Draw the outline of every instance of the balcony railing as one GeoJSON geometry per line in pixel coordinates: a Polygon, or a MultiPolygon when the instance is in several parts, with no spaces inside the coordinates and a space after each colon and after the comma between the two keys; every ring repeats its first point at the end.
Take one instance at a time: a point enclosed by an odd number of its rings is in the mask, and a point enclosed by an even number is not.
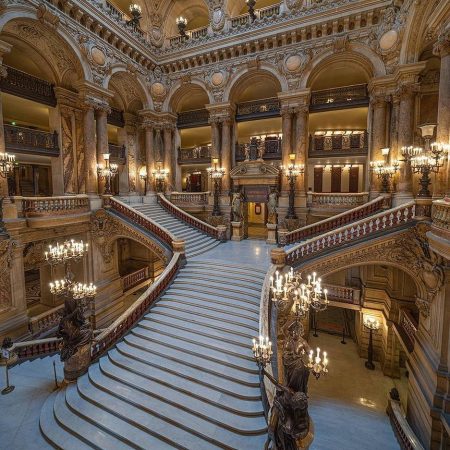
{"type": "MultiPolygon", "coordinates": [[[[280,15],[280,4],[275,5],[271,5],[267,7],[262,8],[255,11],[256,19],[263,20],[261,19],[269,18],[275,16],[280,15]]],[[[231,24],[232,28],[245,26],[251,23],[249,14],[246,13],[231,19],[231,24]]]]}
{"type": "Polygon", "coordinates": [[[334,157],[367,155],[368,149],[368,134],[366,130],[363,130],[350,134],[316,135],[310,136],[309,152],[308,150],[309,157],[334,157]]]}
{"type": "Polygon", "coordinates": [[[196,147],[183,149],[181,148],[178,149],[178,164],[206,164],[211,162],[211,146],[200,146],[196,147]]]}
{"type": "Polygon", "coordinates": [[[56,131],[52,133],[23,127],[8,125],[4,125],[5,141],[7,151],[13,153],[38,154],[48,156],[59,156],[60,151],[58,141],[58,135],[56,131]]]}
{"type": "Polygon", "coordinates": [[[368,192],[354,193],[321,193],[307,192],[307,206],[310,208],[319,208],[342,209],[353,208],[362,205],[368,201],[368,192]]]}
{"type": "Polygon", "coordinates": [[[120,145],[113,144],[109,143],[108,148],[110,155],[111,162],[118,164],[125,164],[126,160],[126,149],[125,145],[120,146],[120,145]]]}
{"type": "Polygon", "coordinates": [[[123,115],[123,111],[120,110],[115,108],[111,108],[111,110],[107,116],[107,122],[108,124],[116,126],[122,128],[125,126],[125,121],[123,115]]]}
{"type": "Polygon", "coordinates": [[[317,111],[348,108],[352,107],[365,106],[369,104],[369,99],[367,91],[367,85],[363,84],[358,85],[354,85],[338,88],[329,89],[312,92],[310,104],[310,111],[317,111]]]}
{"type": "Polygon", "coordinates": [[[209,112],[205,109],[199,109],[197,110],[192,110],[178,113],[177,122],[177,127],[181,129],[184,128],[190,128],[203,126],[207,126],[209,123],[209,112]]]}
{"type": "Polygon", "coordinates": [[[14,201],[17,206],[19,214],[22,213],[23,217],[27,218],[42,217],[79,214],[89,212],[90,209],[88,196],[84,194],[72,196],[37,197],[14,197],[14,201]]]}
{"type": "Polygon", "coordinates": [[[328,289],[328,298],[333,301],[357,305],[360,305],[360,290],[352,287],[341,286],[328,284],[324,284],[324,288],[328,289]]]}
{"type": "Polygon", "coordinates": [[[278,137],[266,137],[263,143],[263,148],[259,151],[259,146],[260,140],[256,138],[251,139],[250,143],[236,143],[236,161],[253,160],[260,158],[267,160],[281,160],[282,144],[282,138],[278,137]]]}
{"type": "Polygon", "coordinates": [[[182,207],[185,206],[204,206],[208,205],[209,192],[172,192],[170,195],[170,200],[174,205],[182,207]]]}
{"type": "Polygon", "coordinates": [[[0,79],[0,87],[2,91],[19,97],[24,98],[43,104],[55,107],[57,102],[54,92],[52,84],[46,81],[33,76],[9,66],[6,66],[7,72],[7,76],[0,79]]]}
{"type": "Polygon", "coordinates": [[[169,38],[169,47],[176,47],[186,42],[186,41],[190,41],[205,38],[208,34],[208,27],[206,26],[195,29],[186,31],[186,36],[177,35],[169,38]]]}
{"type": "Polygon", "coordinates": [[[432,225],[433,231],[445,238],[450,239],[450,201],[441,200],[437,200],[433,202],[432,221],[432,225]]]}
{"type": "Polygon", "coordinates": [[[62,313],[64,308],[64,304],[62,304],[31,318],[28,325],[30,333],[33,337],[37,337],[51,330],[56,328],[62,316],[62,313]]]}
{"type": "Polygon", "coordinates": [[[244,102],[237,105],[236,116],[237,121],[251,120],[265,118],[276,117],[280,116],[280,103],[278,98],[269,98],[254,101],[244,102]]]}
{"type": "Polygon", "coordinates": [[[400,311],[398,326],[398,330],[400,335],[404,342],[404,343],[410,353],[414,349],[415,337],[417,330],[418,326],[417,322],[409,311],[403,308],[400,311]]]}
{"type": "Polygon", "coordinates": [[[140,269],[132,273],[126,275],[121,278],[122,284],[122,288],[124,292],[129,290],[133,288],[143,282],[149,279],[149,270],[148,266],[140,269]]]}

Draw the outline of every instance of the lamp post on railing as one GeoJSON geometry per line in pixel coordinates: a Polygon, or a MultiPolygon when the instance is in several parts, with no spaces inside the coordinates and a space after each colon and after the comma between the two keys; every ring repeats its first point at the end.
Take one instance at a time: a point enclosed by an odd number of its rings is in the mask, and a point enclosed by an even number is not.
{"type": "Polygon", "coordinates": [[[167,169],[162,168],[160,163],[159,163],[156,169],[152,171],[152,174],[155,180],[156,187],[156,191],[159,192],[164,192],[164,185],[167,177],[169,173],[169,170],[167,169]]]}
{"type": "Polygon", "coordinates": [[[182,38],[186,38],[188,37],[186,33],[187,21],[187,19],[181,16],[177,18],[176,17],[176,22],[179,32],[179,33],[182,38]]]}
{"type": "Polygon", "coordinates": [[[391,166],[386,165],[386,163],[382,161],[372,161],[370,164],[370,170],[375,173],[378,179],[381,179],[382,192],[389,193],[390,189],[390,181],[399,168],[399,162],[395,160],[391,166]]]}
{"type": "Polygon", "coordinates": [[[118,172],[118,165],[110,162],[110,154],[104,152],[103,157],[105,161],[105,167],[101,164],[97,164],[97,172],[99,180],[105,180],[105,195],[112,195],[111,188],[111,184],[112,180],[118,172]]]}
{"type": "Polygon", "coordinates": [[[295,160],[296,156],[295,153],[289,154],[290,163],[286,168],[282,167],[288,180],[289,184],[289,204],[288,211],[286,217],[288,219],[297,219],[295,212],[295,183],[297,178],[300,174],[304,174],[304,164],[296,165],[295,160]]]}
{"type": "Polygon", "coordinates": [[[256,0],[246,0],[249,15],[252,22],[256,19],[255,8],[256,4],[256,0]]]}
{"type": "Polygon", "coordinates": [[[363,321],[363,326],[369,330],[368,358],[368,359],[365,363],[365,367],[370,370],[374,370],[375,366],[373,362],[373,332],[378,330],[380,328],[380,324],[378,320],[370,316],[366,316],[363,321]]]}
{"type": "Polygon", "coordinates": [[[140,19],[142,18],[141,14],[142,10],[140,6],[140,5],[133,3],[129,5],[129,10],[132,17],[127,23],[127,24],[132,26],[134,28],[139,28],[140,24],[140,19]]]}
{"type": "Polygon", "coordinates": [[[206,169],[209,175],[214,184],[214,202],[212,216],[220,216],[221,214],[219,202],[219,198],[221,187],[221,183],[222,179],[225,174],[225,169],[218,167],[219,158],[212,158],[213,166],[206,169]]]}
{"type": "Polygon", "coordinates": [[[148,179],[147,170],[145,166],[141,168],[140,171],[139,175],[140,179],[144,181],[144,196],[148,195],[147,194],[147,183],[148,179]]]}

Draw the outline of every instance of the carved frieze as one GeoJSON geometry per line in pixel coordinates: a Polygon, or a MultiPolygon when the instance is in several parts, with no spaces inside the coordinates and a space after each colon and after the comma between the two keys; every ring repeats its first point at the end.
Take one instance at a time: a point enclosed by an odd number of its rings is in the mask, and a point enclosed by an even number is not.
{"type": "Polygon", "coordinates": [[[0,312],[5,309],[11,306],[11,267],[13,255],[13,251],[18,242],[11,239],[0,240],[0,312]]]}

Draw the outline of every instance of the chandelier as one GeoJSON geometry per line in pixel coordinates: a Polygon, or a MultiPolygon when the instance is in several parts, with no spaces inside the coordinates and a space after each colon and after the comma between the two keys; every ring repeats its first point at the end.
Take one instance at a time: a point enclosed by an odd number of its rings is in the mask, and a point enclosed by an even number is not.
{"type": "Polygon", "coordinates": [[[15,155],[7,153],[0,153],[0,175],[4,178],[6,178],[12,171],[15,165],[15,155]]]}
{"type": "Polygon", "coordinates": [[[48,262],[52,265],[63,263],[66,263],[71,260],[78,260],[84,257],[88,250],[88,243],[83,243],[83,241],[77,242],[73,239],[69,241],[66,241],[62,244],[57,243],[55,246],[49,245],[49,250],[44,253],[45,259],[48,262]]]}
{"type": "Polygon", "coordinates": [[[272,343],[270,342],[268,337],[259,336],[258,340],[254,338],[253,343],[252,351],[255,359],[257,363],[260,368],[265,368],[269,364],[273,354],[272,347],[272,343]]]}
{"type": "Polygon", "coordinates": [[[310,351],[308,361],[306,365],[310,370],[310,371],[317,379],[321,376],[319,375],[329,373],[327,368],[328,364],[327,352],[323,352],[321,357],[320,348],[316,348],[316,357],[313,350],[310,351]]]}

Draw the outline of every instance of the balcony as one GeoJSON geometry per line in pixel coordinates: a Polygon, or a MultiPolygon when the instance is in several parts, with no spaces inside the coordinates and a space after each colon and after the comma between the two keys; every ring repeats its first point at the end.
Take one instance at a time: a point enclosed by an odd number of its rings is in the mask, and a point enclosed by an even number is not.
{"type": "Polygon", "coordinates": [[[260,158],[264,160],[281,160],[282,144],[282,138],[277,136],[267,136],[262,143],[263,148],[259,151],[259,147],[261,140],[255,137],[251,139],[250,143],[236,143],[235,154],[235,158],[237,162],[248,160],[256,160],[260,158]],[[262,155],[260,154],[262,149],[262,155]]]}
{"type": "Polygon", "coordinates": [[[178,148],[178,164],[182,165],[193,164],[207,164],[211,163],[211,145],[201,146],[190,148],[178,148]]]}
{"type": "Polygon", "coordinates": [[[308,153],[309,157],[332,157],[355,156],[366,156],[368,152],[368,134],[366,130],[357,130],[355,131],[316,131],[314,135],[310,136],[309,147],[308,153]]]}
{"type": "Polygon", "coordinates": [[[369,99],[367,91],[367,85],[363,84],[355,85],[338,88],[329,89],[312,92],[311,96],[310,107],[311,112],[325,111],[327,110],[351,108],[363,106],[367,106],[369,103],[369,99]]]}
{"type": "Polygon", "coordinates": [[[328,208],[334,210],[344,210],[354,208],[365,204],[368,200],[368,192],[352,193],[323,193],[307,192],[307,206],[310,208],[318,208],[316,209],[328,208]]]}
{"type": "Polygon", "coordinates": [[[176,47],[181,45],[188,40],[198,40],[203,38],[208,35],[208,27],[206,26],[195,29],[186,31],[187,36],[183,36],[179,35],[169,38],[169,47],[176,47]]]}
{"type": "Polygon", "coordinates": [[[359,306],[361,305],[361,293],[360,289],[355,288],[351,287],[334,285],[330,284],[324,284],[324,288],[328,289],[328,296],[329,300],[333,302],[342,303],[359,306]]]}
{"type": "Polygon", "coordinates": [[[201,109],[197,110],[193,110],[178,113],[177,124],[177,128],[181,129],[186,128],[191,128],[209,125],[209,112],[205,109],[201,109]]]}
{"type": "Polygon", "coordinates": [[[59,156],[60,152],[58,141],[58,136],[57,132],[47,132],[23,127],[8,125],[4,125],[5,142],[7,151],[11,153],[33,154],[47,156],[59,156]]]}
{"type": "Polygon", "coordinates": [[[120,145],[113,144],[109,143],[108,146],[108,150],[110,155],[110,159],[112,163],[118,164],[122,164],[122,165],[126,163],[126,149],[125,145],[120,146],[120,145]]]}
{"type": "Polygon", "coordinates": [[[241,103],[237,105],[236,117],[236,121],[245,121],[261,119],[265,118],[278,117],[280,116],[280,103],[278,98],[269,98],[241,103]]]}
{"type": "Polygon", "coordinates": [[[56,106],[57,100],[51,83],[33,76],[9,66],[5,66],[7,70],[7,76],[0,79],[0,88],[3,92],[53,107],[56,106]]]}
{"type": "MultiPolygon", "coordinates": [[[[256,20],[262,20],[276,16],[280,16],[280,4],[276,4],[278,5],[273,5],[259,9],[255,11],[256,20]]],[[[250,14],[246,13],[231,19],[231,28],[237,28],[250,25],[252,23],[250,19],[250,14]]]]}
{"type": "Polygon", "coordinates": [[[111,125],[118,126],[116,127],[123,128],[125,125],[125,121],[123,115],[123,111],[120,110],[115,108],[111,108],[111,110],[107,117],[107,123],[111,125]]]}

